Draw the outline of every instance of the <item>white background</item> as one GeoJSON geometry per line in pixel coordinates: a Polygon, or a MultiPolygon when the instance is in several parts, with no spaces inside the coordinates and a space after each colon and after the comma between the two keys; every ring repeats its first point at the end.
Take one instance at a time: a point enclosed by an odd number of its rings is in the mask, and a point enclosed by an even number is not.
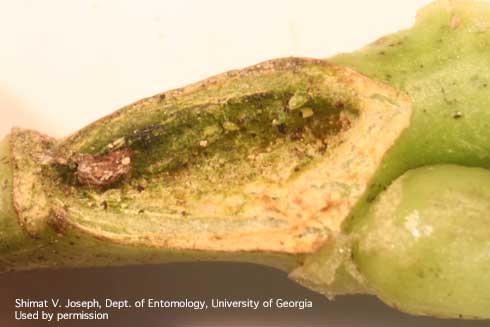
{"type": "Polygon", "coordinates": [[[65,1],[10,1],[0,0],[0,137],[8,132],[12,126],[33,128],[57,137],[64,136],[125,105],[147,96],[184,85],[230,69],[240,68],[273,58],[293,55],[323,58],[339,52],[352,51],[386,34],[409,27],[414,21],[416,11],[429,0],[352,0],[330,1],[313,0],[263,1],[190,1],[119,1],[115,0],[65,1]]]}

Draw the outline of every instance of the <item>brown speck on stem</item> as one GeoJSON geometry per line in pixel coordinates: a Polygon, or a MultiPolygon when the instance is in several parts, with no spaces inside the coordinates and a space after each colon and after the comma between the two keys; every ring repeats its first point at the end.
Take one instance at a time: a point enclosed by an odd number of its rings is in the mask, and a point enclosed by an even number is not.
{"type": "Polygon", "coordinates": [[[453,113],[452,116],[454,119],[458,119],[462,117],[464,115],[459,111],[457,111],[453,113]]]}
{"type": "Polygon", "coordinates": [[[455,15],[453,15],[450,21],[449,26],[451,29],[455,29],[458,28],[461,23],[461,20],[459,16],[455,15]]]}
{"type": "Polygon", "coordinates": [[[80,155],[74,160],[77,164],[77,170],[75,174],[79,182],[84,185],[105,187],[113,184],[119,181],[131,171],[131,158],[129,150],[125,149],[121,149],[104,155],[96,156],[85,154],[80,155]]]}
{"type": "Polygon", "coordinates": [[[303,128],[298,128],[297,130],[293,132],[290,136],[291,141],[297,141],[302,139],[303,135],[303,128]]]}
{"type": "Polygon", "coordinates": [[[277,126],[278,132],[281,134],[286,134],[286,126],[285,124],[281,124],[277,126]]]}

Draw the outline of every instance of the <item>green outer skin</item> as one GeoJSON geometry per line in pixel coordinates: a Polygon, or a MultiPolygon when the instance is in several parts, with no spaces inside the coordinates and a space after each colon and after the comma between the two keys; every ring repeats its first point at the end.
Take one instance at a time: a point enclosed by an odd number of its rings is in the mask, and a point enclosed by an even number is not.
{"type": "Polygon", "coordinates": [[[21,251],[26,246],[32,246],[32,241],[23,230],[17,221],[15,212],[12,201],[12,166],[9,159],[10,155],[9,150],[9,137],[8,137],[1,141],[0,142],[0,266],[2,266],[2,259],[5,255],[14,251],[21,251]]]}
{"type": "MultiPolygon", "coordinates": [[[[382,81],[407,93],[412,101],[413,113],[410,126],[405,130],[385,156],[366,194],[353,211],[343,228],[347,234],[364,217],[372,202],[391,182],[410,169],[428,165],[448,163],[489,168],[490,161],[490,4],[466,0],[458,1],[443,1],[431,4],[419,11],[416,23],[412,28],[384,37],[360,50],[353,53],[334,56],[328,60],[354,69],[373,79],[382,81]]],[[[339,237],[336,245],[327,244],[324,248],[306,259],[306,264],[289,275],[304,285],[332,297],[338,294],[369,293],[374,291],[366,287],[364,277],[352,267],[350,241],[347,237],[339,237]]],[[[458,317],[458,310],[450,312],[452,317],[458,317]]],[[[421,310],[404,309],[408,311],[421,314],[421,310]]],[[[488,309],[484,316],[488,317],[488,309]]]]}
{"type": "MultiPolygon", "coordinates": [[[[366,194],[353,211],[349,221],[355,221],[357,217],[363,217],[369,205],[383,189],[409,169],[429,165],[446,163],[459,164],[467,166],[490,167],[490,22],[490,4],[472,1],[448,1],[444,0],[430,4],[418,13],[416,24],[412,28],[384,37],[360,50],[350,54],[341,54],[327,60],[353,68],[369,77],[389,84],[406,92],[412,101],[413,111],[410,125],[397,140],[395,144],[386,154],[366,194]],[[455,14],[462,22],[455,28],[450,27],[451,19],[455,14]]],[[[325,256],[319,254],[318,261],[325,261],[325,256]]],[[[345,227],[348,232],[350,227],[348,222],[345,227]]]]}
{"type": "Polygon", "coordinates": [[[353,254],[358,268],[365,279],[368,288],[385,302],[409,313],[447,317],[490,319],[490,171],[485,169],[464,167],[453,165],[442,165],[419,168],[408,172],[394,182],[374,203],[361,223],[356,225],[353,234],[355,240],[353,254]]]}
{"type": "Polygon", "coordinates": [[[413,112],[411,123],[388,153],[380,166],[366,197],[369,202],[388,184],[409,169],[441,163],[451,163],[469,166],[490,167],[490,4],[466,0],[458,1],[441,0],[431,4],[419,11],[416,23],[412,28],[384,37],[360,50],[350,54],[343,54],[327,59],[332,62],[349,67],[375,80],[379,80],[405,92],[412,100],[413,112]],[[460,24],[455,26],[453,16],[459,17],[460,24]]]}

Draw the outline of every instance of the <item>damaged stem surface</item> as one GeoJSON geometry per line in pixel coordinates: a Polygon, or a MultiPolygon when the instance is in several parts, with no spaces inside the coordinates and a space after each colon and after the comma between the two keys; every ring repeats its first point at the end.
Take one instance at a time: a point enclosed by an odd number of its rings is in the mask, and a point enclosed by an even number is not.
{"type": "Polygon", "coordinates": [[[184,254],[188,251],[223,259],[234,256],[239,260],[257,261],[290,269],[305,255],[313,252],[340,229],[342,221],[363,193],[370,178],[386,151],[409,122],[410,109],[406,96],[349,70],[315,59],[288,58],[270,61],[242,70],[229,72],[190,86],[151,97],[128,106],[94,123],[64,140],[58,141],[31,131],[14,130],[8,141],[13,169],[13,204],[17,214],[1,218],[26,231],[36,252],[49,251],[32,261],[33,254],[27,248],[22,253],[8,252],[8,241],[3,241],[2,269],[22,269],[55,264],[78,265],[113,264],[148,260],[142,255],[135,259],[130,253],[151,253],[154,262],[165,261],[167,252],[184,254]],[[60,249],[57,255],[51,252],[68,243],[81,248],[82,256],[72,250],[60,249]],[[93,253],[96,242],[102,242],[106,253],[93,253]]]}

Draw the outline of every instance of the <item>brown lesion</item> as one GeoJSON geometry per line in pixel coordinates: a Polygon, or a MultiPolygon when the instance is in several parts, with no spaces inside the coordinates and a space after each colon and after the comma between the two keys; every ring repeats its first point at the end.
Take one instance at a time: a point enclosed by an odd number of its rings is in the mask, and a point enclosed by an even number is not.
{"type": "MultiPolygon", "coordinates": [[[[350,70],[306,59],[294,69],[283,60],[279,63],[265,63],[248,70],[226,74],[187,88],[165,94],[164,104],[148,99],[126,108],[50,148],[52,162],[44,166],[41,177],[54,175],[52,192],[47,213],[52,217],[56,208],[70,225],[98,238],[106,238],[118,243],[159,247],[166,249],[228,252],[261,251],[296,254],[310,253],[339,231],[344,219],[360,197],[385,151],[409,121],[410,111],[408,100],[394,91],[377,84],[350,70]],[[289,104],[296,96],[306,98],[293,106],[289,104]],[[279,65],[284,65],[283,71],[271,70],[279,65]]],[[[59,235],[64,232],[55,218],[49,218],[59,235]]]]}
{"type": "Polygon", "coordinates": [[[107,154],[95,156],[87,154],[80,154],[73,159],[77,165],[76,176],[78,181],[83,185],[102,187],[107,187],[112,185],[121,180],[130,173],[132,165],[132,160],[130,151],[127,149],[122,149],[107,153],[107,154]]]}

